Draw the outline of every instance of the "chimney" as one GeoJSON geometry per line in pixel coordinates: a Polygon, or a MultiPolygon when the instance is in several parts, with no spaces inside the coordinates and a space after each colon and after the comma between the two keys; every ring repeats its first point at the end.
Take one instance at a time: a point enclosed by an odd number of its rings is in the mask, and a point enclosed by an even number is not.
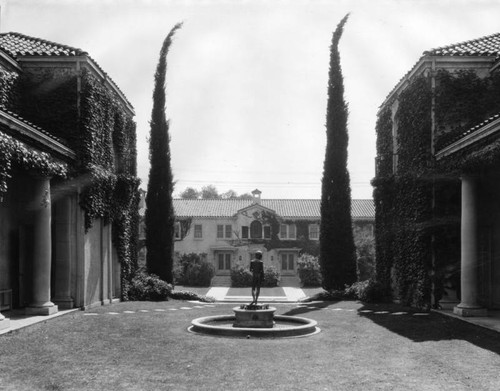
{"type": "Polygon", "coordinates": [[[252,191],[253,199],[254,203],[259,204],[260,204],[261,200],[261,196],[262,192],[260,190],[256,189],[252,191]]]}

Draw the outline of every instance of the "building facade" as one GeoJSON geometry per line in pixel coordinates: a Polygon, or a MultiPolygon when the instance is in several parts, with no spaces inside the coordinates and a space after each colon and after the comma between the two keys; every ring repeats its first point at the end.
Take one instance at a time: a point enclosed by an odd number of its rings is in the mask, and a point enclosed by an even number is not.
{"type": "MultiPolygon", "coordinates": [[[[254,200],[228,199],[174,199],[173,203],[176,217],[175,234],[175,252],[177,256],[190,253],[202,254],[215,268],[216,276],[229,276],[232,268],[238,266],[247,268],[256,251],[262,251],[265,267],[274,267],[282,277],[297,277],[297,261],[301,253],[319,254],[320,200],[284,199],[261,199],[261,191],[254,190],[254,200]]],[[[369,235],[373,235],[374,209],[373,200],[353,200],[352,205],[353,223],[357,230],[365,231],[369,235]]]]}
{"type": "Polygon", "coordinates": [[[438,307],[443,300],[455,302],[454,312],[463,316],[485,315],[487,308],[500,308],[500,249],[497,245],[500,231],[498,172],[500,168],[500,131],[498,114],[500,110],[500,33],[427,51],[393,89],[380,108],[377,125],[377,172],[373,181],[376,210],[376,263],[377,278],[398,302],[422,308],[438,307]]]}
{"type": "MultiPolygon", "coordinates": [[[[41,315],[52,314],[63,308],[84,307],[108,303],[121,297],[123,284],[123,265],[126,270],[130,262],[125,253],[136,253],[127,247],[134,240],[121,241],[127,229],[126,222],[133,214],[134,198],[138,202],[137,191],[134,112],[132,106],[114,83],[87,53],[79,49],[16,33],[0,33],[0,310],[24,309],[26,314],[41,315]],[[121,214],[114,212],[120,206],[121,214]]],[[[2,314],[0,323],[6,327],[8,320],[2,314]]]]}

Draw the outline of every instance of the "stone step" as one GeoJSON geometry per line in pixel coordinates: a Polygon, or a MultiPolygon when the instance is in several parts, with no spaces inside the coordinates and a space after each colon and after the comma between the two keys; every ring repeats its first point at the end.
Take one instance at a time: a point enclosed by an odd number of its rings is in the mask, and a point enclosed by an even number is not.
{"type": "Polygon", "coordinates": [[[230,287],[231,285],[231,277],[229,276],[216,276],[212,279],[210,287],[230,287]]]}
{"type": "MultiPolygon", "coordinates": [[[[295,287],[299,288],[301,285],[299,277],[295,276],[282,276],[279,285],[281,287],[295,287]]],[[[211,287],[231,287],[231,276],[214,276],[211,282],[211,287]]]]}

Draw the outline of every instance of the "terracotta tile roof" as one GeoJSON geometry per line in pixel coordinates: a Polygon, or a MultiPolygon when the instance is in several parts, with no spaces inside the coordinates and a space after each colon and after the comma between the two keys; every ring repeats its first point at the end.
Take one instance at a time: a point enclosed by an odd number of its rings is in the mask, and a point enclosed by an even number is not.
{"type": "Polygon", "coordinates": [[[490,35],[472,40],[449,45],[424,51],[420,58],[413,66],[399,81],[387,96],[381,107],[383,107],[394,93],[407,79],[417,68],[422,61],[427,57],[434,56],[464,56],[487,57],[495,57],[494,63],[500,61],[500,33],[490,35]]]}
{"type": "Polygon", "coordinates": [[[428,51],[424,51],[423,55],[436,56],[500,56],[500,33],[496,33],[491,35],[468,41],[436,48],[428,51]]]}
{"type": "Polygon", "coordinates": [[[77,56],[88,55],[88,53],[80,49],[37,38],[26,36],[22,34],[13,32],[0,34],[0,47],[15,59],[21,56],[77,56]]]}
{"type": "Polygon", "coordinates": [[[68,57],[85,56],[102,72],[109,81],[123,97],[130,106],[133,107],[124,94],[114,82],[97,63],[94,59],[91,58],[87,52],[81,49],[38,38],[28,36],[14,32],[9,32],[0,34],[0,49],[9,55],[15,60],[17,60],[21,57],[25,56],[56,57],[68,57]]]}
{"type": "MultiPolygon", "coordinates": [[[[177,217],[204,217],[208,218],[221,217],[232,217],[240,210],[253,204],[253,200],[225,199],[197,199],[193,200],[187,199],[174,199],[173,202],[175,213],[177,217]]],[[[285,218],[303,218],[320,219],[320,206],[321,200],[317,199],[262,199],[260,204],[264,207],[275,211],[278,216],[285,218]]],[[[352,217],[355,219],[373,219],[375,215],[375,210],[373,200],[369,199],[357,199],[352,201],[352,217]]]]}

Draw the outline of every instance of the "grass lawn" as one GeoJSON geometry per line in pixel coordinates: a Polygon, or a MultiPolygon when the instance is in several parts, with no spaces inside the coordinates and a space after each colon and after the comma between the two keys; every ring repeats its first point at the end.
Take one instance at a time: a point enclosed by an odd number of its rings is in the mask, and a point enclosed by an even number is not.
{"type": "Polygon", "coordinates": [[[143,302],[122,303],[74,313],[13,333],[0,336],[0,390],[288,390],[500,390],[500,335],[439,314],[414,314],[394,305],[365,305],[355,302],[326,302],[298,305],[277,304],[278,314],[297,315],[318,320],[321,333],[309,337],[284,339],[247,339],[207,336],[188,333],[187,328],[193,318],[219,314],[232,314],[233,304],[199,304],[177,301],[159,303],[143,302]]]}

